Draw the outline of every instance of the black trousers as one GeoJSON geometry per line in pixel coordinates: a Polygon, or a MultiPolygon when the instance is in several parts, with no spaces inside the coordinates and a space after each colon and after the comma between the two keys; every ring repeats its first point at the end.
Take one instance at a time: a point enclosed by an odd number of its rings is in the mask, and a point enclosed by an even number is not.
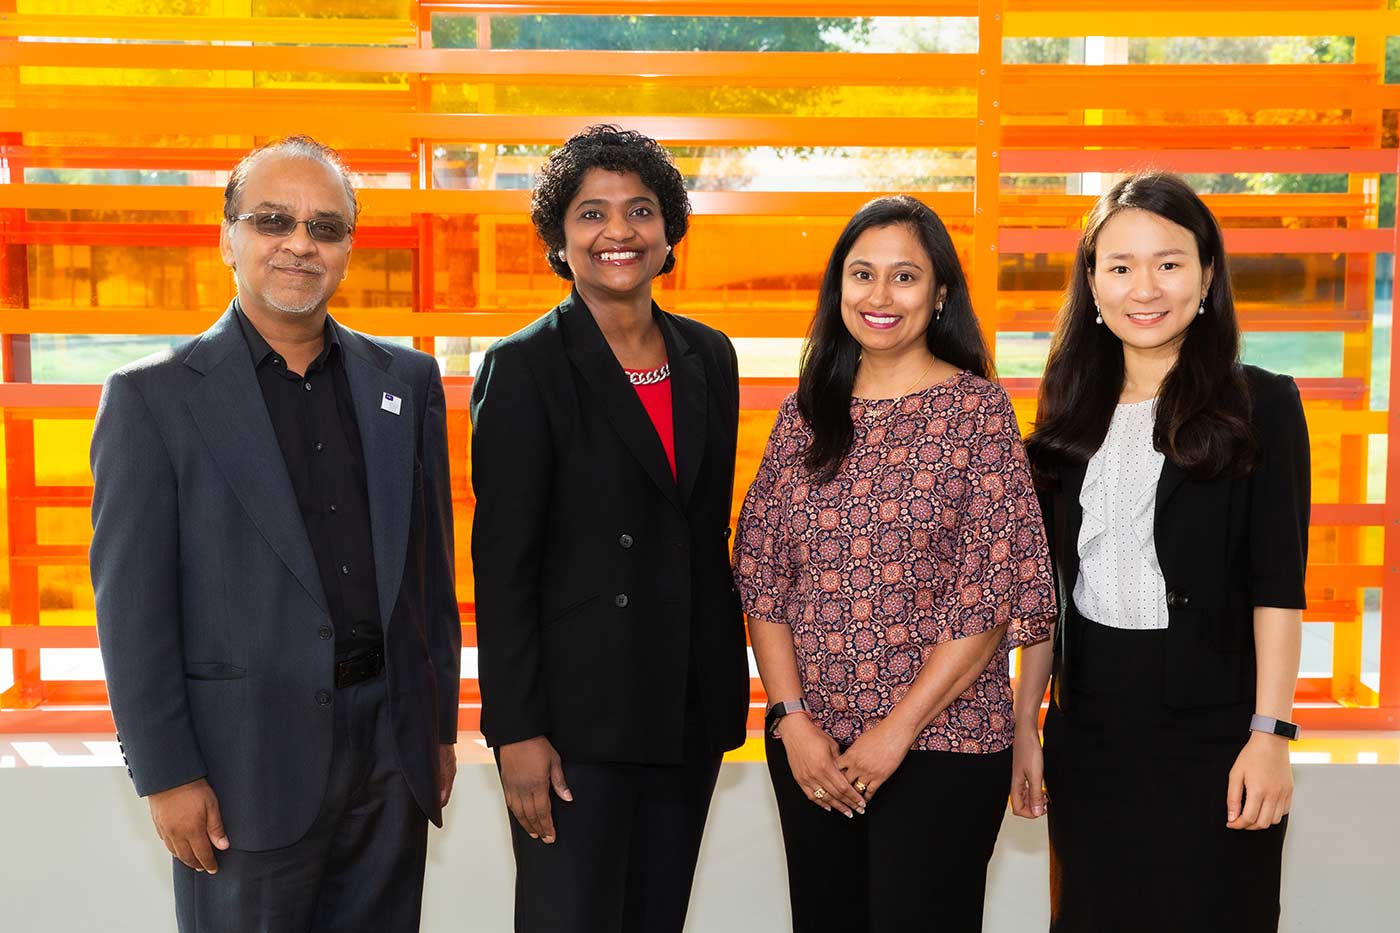
{"type": "Polygon", "coordinates": [[[273,850],[216,852],[219,872],[211,876],[188,868],[174,860],[174,884],[179,933],[396,933],[419,930],[428,822],[398,768],[392,738],[384,675],[375,679],[336,691],[332,761],[322,808],[306,836],[289,847],[273,850]]]}
{"type": "Polygon", "coordinates": [[[781,740],[767,738],[766,750],[784,837],[794,933],[976,933],[981,930],[987,868],[1006,810],[1011,768],[1011,749],[987,755],[913,750],[867,806],[865,814],[849,819],[834,811],[826,812],[809,801],[793,779],[781,740]]]}
{"type": "Polygon", "coordinates": [[[701,839],[722,756],[708,753],[680,766],[657,766],[615,763],[563,763],[565,778],[574,799],[570,803],[551,796],[556,841],[549,845],[531,838],[508,813],[516,864],[515,925],[516,933],[682,933],[701,839]]]}
{"type": "Polygon", "coordinates": [[[1050,802],[1052,932],[1057,933],[1100,933],[1117,929],[1143,933],[1272,933],[1278,929],[1282,849],[1288,820],[1261,832],[1226,828],[1228,774],[1248,738],[1253,701],[1207,708],[1175,709],[1164,704],[1163,630],[1120,630],[1072,616],[1074,652],[1068,713],[1052,704],[1044,728],[1045,780],[1050,802]]]}

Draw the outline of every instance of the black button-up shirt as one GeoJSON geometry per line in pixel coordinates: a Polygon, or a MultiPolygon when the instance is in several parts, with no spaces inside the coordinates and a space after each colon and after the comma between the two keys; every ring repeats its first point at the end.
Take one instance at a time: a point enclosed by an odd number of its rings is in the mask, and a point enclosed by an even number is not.
{"type": "Polygon", "coordinates": [[[238,315],[317,565],[333,626],[337,658],[382,645],[364,456],[338,335],[327,320],[322,351],[303,375],[292,372],[239,308],[238,315]]]}

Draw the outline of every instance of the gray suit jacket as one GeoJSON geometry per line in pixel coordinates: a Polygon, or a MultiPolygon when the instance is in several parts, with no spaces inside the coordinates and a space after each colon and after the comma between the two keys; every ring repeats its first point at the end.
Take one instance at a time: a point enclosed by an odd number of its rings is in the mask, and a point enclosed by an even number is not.
{"type": "MultiPolygon", "coordinates": [[[[113,712],[131,777],[142,797],[206,776],[216,793],[230,841],[241,850],[285,847],[304,835],[319,809],[332,755],[334,643],[319,632],[330,620],[313,553],[233,306],[210,330],[186,345],[121,368],[106,380],[90,454],[95,483],[91,556],[99,636],[113,712]]],[[[425,814],[438,824],[437,745],[456,741],[461,629],[454,586],[452,517],[443,389],[435,360],[426,354],[375,340],[331,322],[337,328],[363,443],[391,714],[401,768],[425,814]],[[398,415],[380,408],[385,392],[403,399],[398,415]]]]}

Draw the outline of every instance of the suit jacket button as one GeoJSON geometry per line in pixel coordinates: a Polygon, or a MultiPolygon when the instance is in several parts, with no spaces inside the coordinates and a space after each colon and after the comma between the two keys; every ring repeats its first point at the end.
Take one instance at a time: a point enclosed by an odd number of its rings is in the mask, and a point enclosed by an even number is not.
{"type": "Polygon", "coordinates": [[[723,537],[727,540],[731,537],[732,533],[732,528],[726,527],[723,532],[723,537]]]}
{"type": "Polygon", "coordinates": [[[316,699],[319,706],[328,706],[331,702],[331,695],[329,691],[321,690],[316,692],[316,699]]]}
{"type": "Polygon", "coordinates": [[[632,536],[624,533],[619,537],[618,542],[621,547],[625,549],[629,549],[633,546],[634,540],[632,536]]]}
{"type": "Polygon", "coordinates": [[[627,594],[617,594],[614,599],[615,605],[619,608],[626,608],[629,602],[629,598],[627,594]]]}
{"type": "Polygon", "coordinates": [[[332,628],[327,625],[323,625],[318,630],[319,637],[323,640],[328,640],[332,638],[333,632],[332,628]]]}
{"type": "Polygon", "coordinates": [[[1185,593],[1172,590],[1167,595],[1167,604],[1169,608],[1186,608],[1189,604],[1189,595],[1185,593]]]}

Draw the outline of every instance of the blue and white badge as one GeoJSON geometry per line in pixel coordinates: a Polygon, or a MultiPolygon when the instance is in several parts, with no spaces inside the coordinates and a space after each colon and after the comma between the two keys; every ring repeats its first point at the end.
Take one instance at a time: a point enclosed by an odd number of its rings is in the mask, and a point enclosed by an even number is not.
{"type": "Polygon", "coordinates": [[[381,409],[395,415],[399,415],[401,411],[402,398],[384,392],[381,404],[381,409]]]}

